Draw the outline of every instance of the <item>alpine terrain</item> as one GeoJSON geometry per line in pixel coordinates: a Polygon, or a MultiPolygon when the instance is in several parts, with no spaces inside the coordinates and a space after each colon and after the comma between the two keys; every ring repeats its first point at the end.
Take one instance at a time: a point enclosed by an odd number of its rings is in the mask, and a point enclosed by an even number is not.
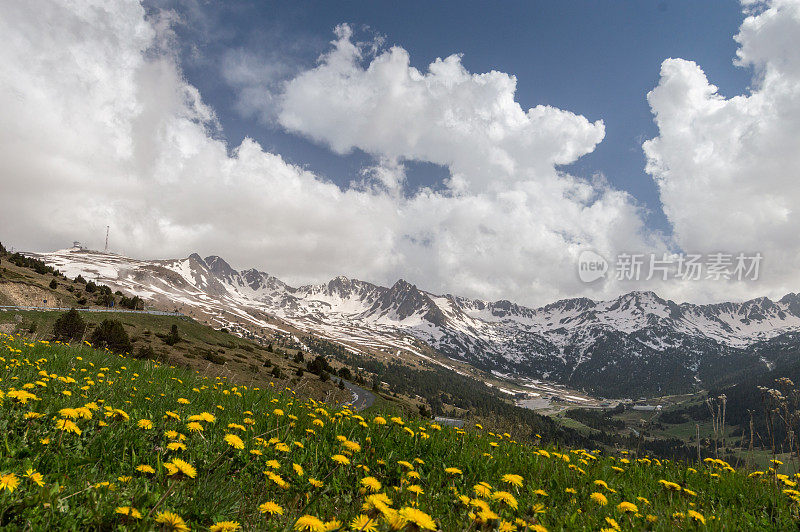
{"type": "Polygon", "coordinates": [[[504,300],[494,302],[429,293],[401,279],[390,288],[340,276],[324,284],[293,287],[256,268],[238,272],[219,256],[200,257],[196,254],[176,260],[140,260],[75,247],[51,253],[31,254],[70,276],[81,275],[134,294],[154,305],[169,306],[244,335],[257,337],[267,331],[308,332],[344,346],[350,353],[418,357],[448,366],[448,358],[513,379],[539,379],[570,386],[607,397],[633,397],[683,392],[731,381],[745,373],[767,372],[783,356],[800,351],[800,294],[788,294],[776,302],[763,297],[741,303],[698,305],[665,300],[652,292],[631,292],[610,301],[595,301],[585,298],[567,299],[532,309],[504,300]]]}

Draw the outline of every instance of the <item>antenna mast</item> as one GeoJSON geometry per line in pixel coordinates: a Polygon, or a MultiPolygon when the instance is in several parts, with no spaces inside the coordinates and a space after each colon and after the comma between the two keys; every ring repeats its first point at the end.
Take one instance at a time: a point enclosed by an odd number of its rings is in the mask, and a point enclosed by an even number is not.
{"type": "Polygon", "coordinates": [[[105,248],[104,252],[107,253],[108,251],[108,245],[109,227],[111,226],[107,226],[106,236],[105,243],[105,248]]]}

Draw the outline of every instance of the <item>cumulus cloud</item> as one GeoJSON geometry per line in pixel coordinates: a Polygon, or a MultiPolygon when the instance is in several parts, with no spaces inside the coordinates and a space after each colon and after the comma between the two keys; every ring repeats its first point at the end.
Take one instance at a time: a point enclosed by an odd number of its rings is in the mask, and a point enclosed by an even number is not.
{"type": "Polygon", "coordinates": [[[745,4],[748,15],[735,38],[740,45],[735,63],[754,70],[753,86],[748,94],[725,99],[708,80],[700,65],[681,59],[663,61],[659,85],[647,95],[660,134],[643,144],[647,158],[647,169],[658,185],[664,210],[673,226],[675,242],[687,251],[761,252],[764,256],[762,281],[756,286],[731,285],[732,295],[746,297],[756,291],[776,295],[797,290],[800,285],[799,265],[800,191],[800,48],[796,45],[800,30],[800,3],[796,0],[777,0],[770,2],[749,2],[745,4]]]}
{"type": "MultiPolygon", "coordinates": [[[[250,138],[233,148],[222,142],[213,110],[182,76],[171,49],[170,13],[149,19],[140,5],[130,2],[52,2],[3,4],[0,26],[6,42],[0,53],[3,80],[0,86],[3,238],[29,248],[52,249],[78,238],[98,244],[105,225],[112,225],[112,243],[130,255],[146,257],[185,255],[191,251],[222,253],[239,266],[256,265],[291,281],[320,281],[339,272],[387,284],[402,276],[432,290],[488,297],[511,297],[531,304],[583,291],[574,272],[577,253],[585,246],[607,251],[641,244],[642,221],[628,194],[557,172],[554,165],[570,162],[593,149],[603,136],[603,123],[543,105],[524,111],[514,100],[515,78],[503,73],[470,74],[455,56],[434,62],[424,74],[409,66],[408,54],[397,46],[381,53],[352,41],[349,27],[340,26],[336,41],[317,67],[293,77],[280,94],[278,118],[283,127],[325,143],[340,154],[358,148],[375,155],[375,165],[345,190],[264,150],[250,138]],[[428,161],[447,166],[452,174],[443,193],[425,189],[409,197],[402,192],[405,160],[428,161]]],[[[249,87],[265,73],[252,77],[250,57],[239,54],[225,75],[249,87]]]]}
{"type": "Polygon", "coordinates": [[[602,121],[591,122],[584,117],[542,104],[526,111],[515,101],[516,77],[496,71],[473,75],[464,68],[458,55],[435,60],[424,73],[410,66],[409,54],[397,45],[374,57],[363,67],[365,47],[353,42],[351,27],[340,24],[332,49],[322,57],[319,66],[293,78],[285,85],[278,121],[287,129],[328,145],[333,151],[343,154],[357,148],[374,155],[396,160],[403,159],[425,161],[447,166],[470,191],[485,190],[498,181],[505,187],[507,182],[554,177],[553,165],[572,162],[593,150],[605,135],[602,121]]]}
{"type": "MultiPolygon", "coordinates": [[[[525,110],[515,100],[516,79],[505,72],[469,73],[457,55],[434,61],[424,70],[414,68],[405,49],[356,42],[348,25],[339,27],[334,41],[315,67],[302,71],[257,62],[246,51],[231,51],[224,74],[231,84],[251,91],[239,97],[244,110],[343,154],[360,149],[375,159],[346,189],[289,163],[247,138],[238,146],[227,146],[213,110],[183,77],[176,59],[170,12],[148,17],[136,2],[41,2],[0,4],[0,32],[6,37],[0,51],[0,206],[3,240],[30,249],[53,249],[80,238],[98,246],[107,224],[112,226],[112,247],[135,257],[185,256],[192,251],[222,254],[238,267],[257,266],[294,283],[324,280],[339,273],[387,284],[401,276],[431,291],[537,304],[573,295],[609,296],[636,287],[613,282],[584,285],[577,279],[576,260],[586,247],[611,257],[620,252],[663,252],[670,244],[646,229],[637,202],[601,179],[583,180],[557,169],[592,151],[605,135],[603,122],[544,105],[525,110]],[[409,193],[403,185],[409,160],[443,165],[450,174],[442,186],[409,193]]],[[[792,237],[796,221],[797,176],[798,64],[792,42],[794,4],[779,2],[747,18],[738,37],[741,47],[738,62],[756,67],[759,77],[754,93],[727,100],[718,95],[697,66],[677,59],[664,62],[662,81],[650,96],[660,135],[645,145],[650,170],[659,186],[680,246],[706,252],[730,248],[780,251],[797,259],[797,246],[792,237]],[[698,228],[713,216],[718,217],[715,226],[698,228]]],[[[672,297],[721,299],[731,294],[728,288],[642,284],[672,297]]],[[[792,280],[788,273],[769,282],[775,288],[792,280]]]]}
{"type": "Polygon", "coordinates": [[[76,239],[100,246],[106,224],[112,227],[112,248],[134,256],[156,258],[185,255],[193,250],[228,255],[236,264],[266,266],[294,281],[320,277],[329,270],[357,272],[360,276],[387,269],[395,259],[386,227],[395,216],[388,199],[357,190],[343,190],[267,152],[250,138],[230,149],[219,137],[213,110],[206,106],[196,88],[185,82],[169,49],[162,48],[170,41],[163,18],[146,20],[143,8],[133,2],[43,2],[4,3],[0,10],[0,31],[6,38],[0,53],[3,80],[0,84],[0,154],[2,239],[25,249],[56,249],[76,239]],[[383,220],[377,225],[366,223],[371,218],[383,220]]]}

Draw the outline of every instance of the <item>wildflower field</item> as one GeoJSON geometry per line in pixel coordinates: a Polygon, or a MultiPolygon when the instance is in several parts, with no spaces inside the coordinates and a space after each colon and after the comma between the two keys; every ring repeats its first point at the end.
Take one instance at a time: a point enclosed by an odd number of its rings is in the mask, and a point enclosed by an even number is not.
{"type": "Polygon", "coordinates": [[[297,397],[290,389],[278,390],[267,382],[260,389],[98,350],[0,335],[0,528],[12,530],[447,530],[719,530],[793,529],[798,523],[797,477],[785,475],[779,462],[766,471],[737,471],[721,460],[687,464],[592,449],[563,449],[515,441],[510,434],[496,434],[477,425],[466,430],[438,426],[428,420],[382,416],[380,412],[359,413],[297,397]]]}

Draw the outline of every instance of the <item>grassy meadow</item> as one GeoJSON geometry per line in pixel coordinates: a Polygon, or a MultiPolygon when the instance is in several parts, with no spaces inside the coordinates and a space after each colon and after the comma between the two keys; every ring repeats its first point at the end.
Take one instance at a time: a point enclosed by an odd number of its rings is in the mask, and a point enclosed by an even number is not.
{"type": "Polygon", "coordinates": [[[553,448],[545,442],[519,444],[511,434],[496,434],[477,425],[462,430],[382,412],[359,413],[299,397],[290,389],[266,382],[261,388],[145,360],[126,358],[85,345],[71,346],[0,334],[0,528],[10,530],[365,530],[503,530],[768,530],[797,528],[799,494],[794,476],[783,475],[781,463],[762,471],[738,471],[720,460],[691,464],[633,456],[625,451],[553,448]]]}

